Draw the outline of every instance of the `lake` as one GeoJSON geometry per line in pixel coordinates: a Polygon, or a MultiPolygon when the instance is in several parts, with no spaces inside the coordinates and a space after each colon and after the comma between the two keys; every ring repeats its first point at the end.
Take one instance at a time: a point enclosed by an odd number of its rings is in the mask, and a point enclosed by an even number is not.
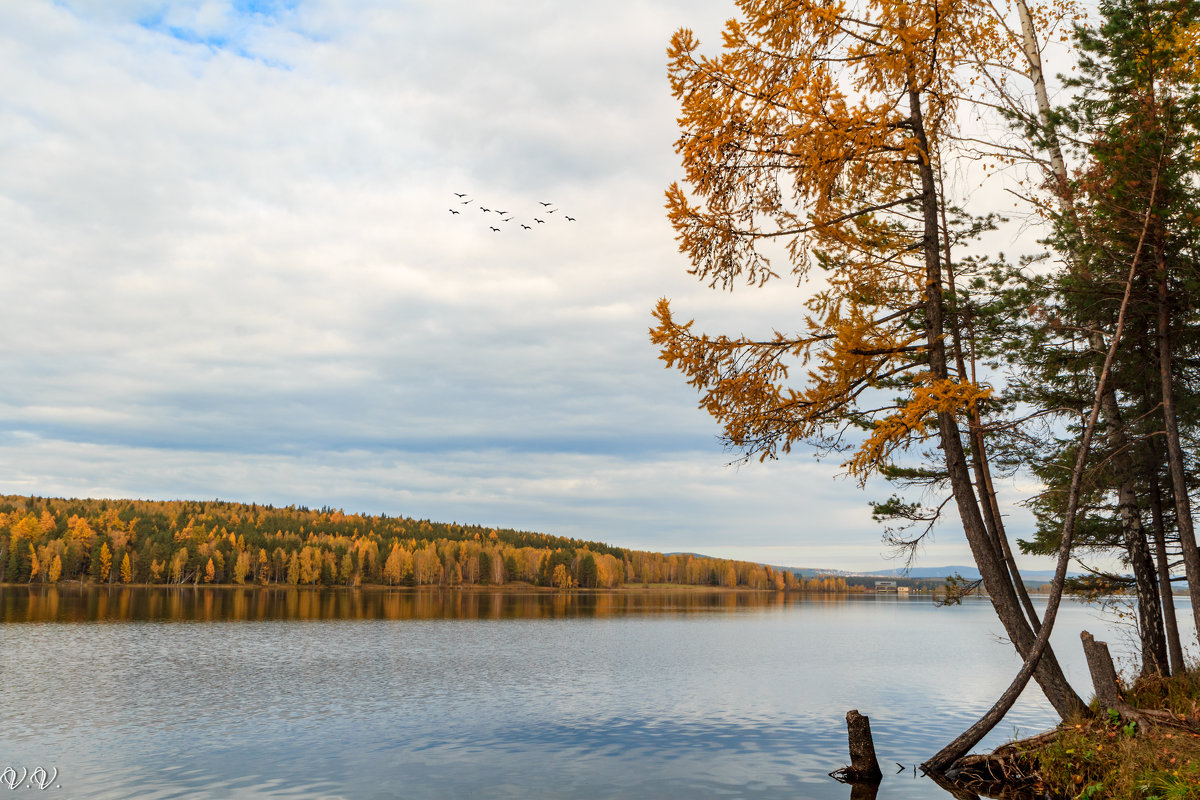
{"type": "MultiPolygon", "coordinates": [[[[753,798],[848,798],[851,790],[826,775],[848,761],[843,715],[852,708],[870,716],[879,758],[886,774],[879,798],[950,798],[911,766],[928,757],[984,712],[1020,666],[986,600],[940,609],[927,597],[640,591],[581,593],[183,588],[69,589],[10,587],[0,587],[0,771],[44,769],[55,778],[46,789],[0,785],[3,796],[59,798],[753,798]]],[[[1060,613],[1053,640],[1069,676],[1086,698],[1091,694],[1077,634],[1086,628],[1124,654],[1132,631],[1091,606],[1068,602],[1060,613]]],[[[984,743],[988,747],[1053,726],[1053,712],[1034,687],[984,743]]]]}

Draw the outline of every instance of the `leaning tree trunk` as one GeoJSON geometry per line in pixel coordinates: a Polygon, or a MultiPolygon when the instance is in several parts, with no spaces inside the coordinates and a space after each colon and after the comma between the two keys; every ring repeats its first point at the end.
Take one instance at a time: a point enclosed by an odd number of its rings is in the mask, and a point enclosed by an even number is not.
{"type": "MultiPolygon", "coordinates": [[[[1011,641],[1024,659],[1032,651],[1036,638],[1019,602],[1012,578],[997,545],[986,529],[974,489],[962,442],[960,429],[954,413],[944,411],[937,414],[940,438],[950,482],[967,541],[992,604],[1011,641]]],[[[909,88],[910,126],[920,154],[918,161],[922,192],[923,248],[925,263],[926,338],[931,376],[936,380],[948,378],[943,298],[936,185],[923,118],[920,92],[915,88],[909,88]]],[[[1085,712],[1086,706],[1067,680],[1051,649],[1047,645],[1047,653],[1036,662],[1035,678],[1053,707],[1064,718],[1085,712]]]]}
{"type": "MultiPolygon", "coordinates": [[[[1007,538],[988,462],[981,419],[977,410],[969,410],[967,419],[972,468],[984,527],[1006,564],[1028,621],[1035,632],[1040,628],[1040,619],[1024,584],[1007,538]]],[[[946,278],[953,299],[956,292],[956,280],[949,240],[949,230],[944,201],[938,204],[942,249],[945,261],[946,278]]],[[[951,318],[951,337],[958,374],[965,377],[968,373],[962,345],[962,333],[959,318],[960,309],[954,306],[951,318]]],[[[974,357],[972,353],[971,381],[975,381],[974,357]]],[[[938,181],[939,194],[943,191],[941,180],[938,181]]]]}

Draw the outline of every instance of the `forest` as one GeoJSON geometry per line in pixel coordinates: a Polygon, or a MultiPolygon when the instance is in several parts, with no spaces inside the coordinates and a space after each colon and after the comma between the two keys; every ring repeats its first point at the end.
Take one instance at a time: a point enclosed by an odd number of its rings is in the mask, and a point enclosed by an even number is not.
{"type": "Polygon", "coordinates": [[[750,562],[622,549],[605,544],[536,533],[391,516],[350,515],[332,508],[279,507],[218,501],[168,501],[48,498],[0,496],[0,583],[49,583],[81,581],[103,584],[200,584],[338,586],[499,586],[517,584],[559,588],[612,588],[627,584],[666,584],[778,590],[840,592],[860,590],[839,577],[798,578],[793,572],[750,562]]]}

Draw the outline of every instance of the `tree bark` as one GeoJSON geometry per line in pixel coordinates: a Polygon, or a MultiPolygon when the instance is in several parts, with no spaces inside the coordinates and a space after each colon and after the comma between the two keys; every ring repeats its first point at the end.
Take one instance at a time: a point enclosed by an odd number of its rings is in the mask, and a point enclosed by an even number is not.
{"type": "Polygon", "coordinates": [[[984,447],[983,435],[976,415],[969,420],[970,426],[969,436],[972,444],[973,465],[983,507],[983,518],[985,527],[991,535],[1005,562],[1018,597],[1030,626],[1035,633],[1040,629],[1041,621],[1034,606],[1022,579],[1007,537],[997,502],[984,447]]]}
{"type": "Polygon", "coordinates": [[[1055,193],[1065,213],[1073,217],[1074,208],[1070,200],[1068,173],[1064,157],[1053,122],[1052,108],[1049,100],[1034,23],[1033,16],[1025,0],[1017,0],[1016,4],[1022,32],[1022,47],[1029,69],[1029,76],[1034,87],[1036,104],[1039,116],[1044,132],[1050,159],[1050,172],[1056,182],[1055,193]]]}

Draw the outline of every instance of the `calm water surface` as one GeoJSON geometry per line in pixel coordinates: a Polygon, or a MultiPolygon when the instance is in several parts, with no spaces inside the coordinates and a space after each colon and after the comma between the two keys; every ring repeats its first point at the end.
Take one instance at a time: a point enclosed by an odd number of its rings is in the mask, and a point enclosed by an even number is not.
{"type": "MultiPolygon", "coordinates": [[[[884,778],[879,798],[950,798],[910,766],[929,756],[982,714],[1020,666],[985,600],[939,609],[926,598],[685,593],[543,594],[258,589],[83,590],[0,588],[0,768],[58,770],[52,787],[11,789],[0,780],[0,797],[91,798],[783,798],[849,798],[851,790],[826,776],[847,761],[844,714],[853,707],[870,716],[881,763],[909,765],[907,771],[884,778]]],[[[1077,633],[1086,628],[1124,652],[1129,634],[1093,608],[1072,603],[1061,610],[1054,640],[1072,681],[1089,695],[1077,633]]],[[[1036,690],[1028,693],[984,746],[1052,726],[1053,713],[1036,690]]]]}

